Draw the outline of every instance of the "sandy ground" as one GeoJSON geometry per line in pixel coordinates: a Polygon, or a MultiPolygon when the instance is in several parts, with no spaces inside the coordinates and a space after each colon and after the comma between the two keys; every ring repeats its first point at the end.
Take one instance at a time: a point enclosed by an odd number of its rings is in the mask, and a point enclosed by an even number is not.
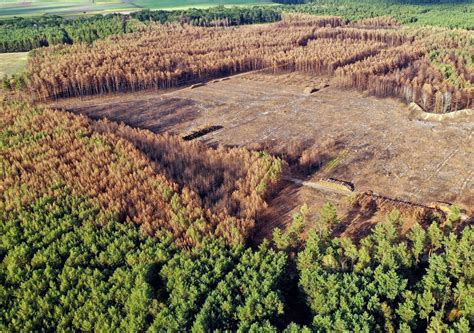
{"type": "MultiPolygon", "coordinates": [[[[157,133],[167,131],[185,135],[202,126],[219,125],[224,127],[198,139],[210,145],[219,144],[250,147],[263,146],[270,151],[285,154],[288,150],[308,149],[316,151],[320,155],[321,164],[315,172],[308,176],[307,180],[317,180],[323,177],[331,177],[353,183],[358,192],[371,191],[390,197],[425,204],[439,201],[459,204],[471,215],[474,208],[474,119],[470,118],[448,123],[435,123],[409,120],[407,106],[395,99],[379,99],[367,96],[355,91],[342,91],[334,87],[328,78],[293,73],[278,75],[254,74],[243,75],[223,81],[212,82],[194,89],[186,88],[164,93],[150,92],[81,99],[69,99],[56,102],[52,105],[73,112],[85,114],[95,119],[104,117],[136,127],[149,129],[157,133]],[[303,93],[306,85],[321,89],[313,94],[303,93]]],[[[286,223],[300,204],[309,201],[317,206],[329,200],[339,203],[342,215],[347,215],[350,209],[341,196],[332,197],[289,183],[274,200],[272,206],[277,208],[276,215],[284,213],[286,222],[276,221],[275,225],[286,223]]]]}

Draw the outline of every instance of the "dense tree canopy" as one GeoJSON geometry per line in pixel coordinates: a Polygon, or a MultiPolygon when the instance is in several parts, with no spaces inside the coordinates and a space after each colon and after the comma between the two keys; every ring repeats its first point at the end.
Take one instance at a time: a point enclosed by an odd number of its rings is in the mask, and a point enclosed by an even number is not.
{"type": "Polygon", "coordinates": [[[265,23],[277,21],[281,19],[281,13],[271,7],[261,7],[257,6],[249,7],[228,7],[218,6],[205,9],[194,9],[194,8],[183,10],[166,11],[162,10],[154,11],[146,10],[133,13],[130,16],[144,22],[175,23],[185,23],[197,26],[226,26],[259,23],[265,23]]]}
{"type": "Polygon", "coordinates": [[[279,285],[285,273],[286,255],[274,251],[264,244],[258,250],[246,249],[242,246],[253,226],[251,210],[245,210],[248,205],[263,205],[262,198],[267,185],[278,173],[272,175],[275,159],[265,153],[251,153],[243,149],[204,150],[204,146],[168,136],[162,137],[103,122],[93,123],[82,117],[32,107],[21,102],[2,102],[0,116],[0,148],[2,173],[0,177],[0,292],[1,296],[0,330],[69,330],[132,331],[174,329],[181,327],[198,330],[213,325],[222,325],[232,330],[257,326],[264,322],[273,325],[283,311],[283,297],[279,291],[279,285]],[[220,178],[217,185],[195,182],[189,186],[203,191],[202,197],[166,179],[163,174],[182,183],[189,175],[177,176],[187,159],[178,160],[180,152],[187,155],[195,170],[193,176],[199,178],[199,168],[210,168],[206,163],[215,163],[215,177],[220,178]],[[160,226],[165,220],[185,232],[180,236],[160,226]],[[147,158],[137,147],[145,148],[146,144],[156,147],[156,154],[147,158]],[[205,197],[206,193],[218,201],[212,207],[205,197]],[[209,185],[217,188],[215,193],[205,191],[209,185]],[[216,311],[225,310],[219,318],[214,318],[216,311]],[[212,229],[219,234],[207,238],[212,229]],[[230,209],[236,204],[242,211],[230,209]],[[231,309],[221,299],[228,299],[231,309]],[[200,165],[197,158],[206,159],[200,165]]]}
{"type": "Polygon", "coordinates": [[[20,207],[12,211],[0,213],[1,246],[0,248],[1,292],[0,329],[10,331],[26,330],[141,331],[148,329],[155,331],[173,331],[187,329],[205,332],[217,327],[231,330],[257,328],[264,324],[270,327],[283,312],[283,300],[279,288],[285,272],[286,256],[263,245],[256,251],[239,246],[227,248],[220,240],[207,241],[193,251],[177,250],[168,237],[153,238],[142,235],[136,227],[128,223],[120,223],[112,216],[98,223],[97,219],[100,208],[85,198],[77,198],[66,193],[58,198],[43,197],[28,207],[20,207]]]}
{"type": "Polygon", "coordinates": [[[259,23],[266,23],[280,20],[283,12],[294,12],[321,15],[340,16],[348,22],[354,22],[364,19],[385,16],[404,24],[423,26],[427,25],[456,28],[474,29],[474,6],[470,1],[458,0],[369,0],[362,1],[350,0],[274,0],[285,5],[268,7],[261,6],[243,7],[226,7],[220,6],[203,9],[192,8],[184,10],[165,11],[161,10],[154,11],[146,10],[135,12],[129,15],[114,14],[105,16],[99,15],[91,17],[65,18],[60,16],[48,15],[28,18],[18,17],[0,20],[0,53],[26,51],[45,46],[83,42],[89,43],[107,36],[140,30],[143,23],[155,22],[166,23],[185,23],[198,26],[226,26],[259,23]]]}
{"type": "Polygon", "coordinates": [[[173,11],[152,11],[146,10],[133,13],[129,15],[113,14],[104,16],[98,15],[90,17],[66,18],[59,16],[44,16],[28,18],[17,17],[0,21],[0,53],[28,51],[36,48],[60,44],[90,43],[108,36],[131,32],[139,30],[142,25],[140,21],[147,23],[151,22],[170,23],[185,23],[200,26],[224,26],[272,22],[281,20],[281,12],[269,7],[212,7],[207,9],[193,9],[173,11]]]}
{"type": "Polygon", "coordinates": [[[74,192],[94,198],[101,209],[100,216],[114,215],[121,221],[128,221],[139,225],[142,231],[151,236],[169,232],[180,246],[198,245],[206,235],[217,234],[232,243],[244,243],[252,232],[256,215],[266,204],[264,198],[268,186],[278,179],[281,169],[281,161],[268,155],[241,149],[222,148],[211,150],[196,142],[186,142],[177,137],[166,135],[161,136],[114,125],[104,121],[96,123],[85,118],[33,107],[25,103],[1,102],[0,107],[0,167],[2,171],[0,179],[0,210],[8,211],[16,207],[18,203],[26,205],[46,195],[53,196],[64,187],[69,188],[74,192]],[[215,167],[211,176],[206,176],[213,165],[215,167]]]}
{"type": "Polygon", "coordinates": [[[84,198],[79,198],[66,194],[58,198],[43,197],[29,207],[19,207],[12,211],[0,213],[1,246],[1,303],[0,326],[2,330],[12,331],[25,330],[31,331],[48,330],[138,330],[145,327],[146,318],[152,309],[152,290],[147,276],[154,266],[167,260],[173,251],[172,243],[167,239],[158,240],[141,235],[138,229],[130,225],[118,223],[113,216],[98,223],[99,208],[84,198]]]}
{"type": "Polygon", "coordinates": [[[363,19],[384,16],[392,17],[403,24],[421,26],[436,26],[452,28],[462,28],[472,30],[474,29],[474,5],[472,1],[454,0],[364,0],[313,0],[301,5],[291,5],[283,6],[282,10],[288,12],[295,12],[312,14],[317,15],[330,15],[339,16],[348,21],[352,22],[363,19]]]}
{"type": "MultiPolygon", "coordinates": [[[[309,206],[303,205],[287,229],[274,229],[272,239],[249,245],[259,217],[266,205],[265,198],[283,172],[285,163],[266,153],[226,147],[212,148],[168,134],[158,135],[105,120],[99,121],[6,99],[0,103],[0,332],[27,331],[222,332],[472,332],[474,328],[474,228],[466,223],[460,209],[454,205],[446,215],[435,215],[402,231],[402,215],[394,209],[362,239],[333,236],[340,222],[336,206],[326,202],[315,221],[308,221],[309,206]]],[[[22,88],[40,98],[168,87],[254,69],[305,71],[317,75],[334,75],[338,86],[359,88],[378,96],[395,96],[418,103],[423,109],[442,113],[473,106],[473,34],[465,30],[400,28],[400,23],[440,25],[473,29],[472,6],[427,6],[390,4],[374,1],[324,0],[296,6],[241,8],[215,8],[202,10],[139,12],[132,17],[117,15],[67,20],[56,16],[0,21],[0,53],[63,44],[33,52],[28,75],[7,78],[1,83],[9,89],[22,88]],[[280,16],[279,10],[336,15],[321,17],[298,14],[280,16]],[[227,26],[274,21],[280,22],[255,28],[227,26]],[[141,29],[140,33],[124,34],[141,29]]],[[[297,0],[281,0],[285,3],[301,3],[297,0]]]]}
{"type": "Polygon", "coordinates": [[[113,34],[119,34],[136,30],[133,23],[126,16],[116,15],[110,15],[106,16],[98,15],[96,16],[72,19],[68,19],[58,16],[44,16],[29,18],[16,18],[0,20],[0,53],[28,51],[40,47],[61,44],[69,44],[82,42],[89,43],[113,34]]]}
{"type": "MultiPolygon", "coordinates": [[[[440,331],[471,332],[474,324],[474,232],[471,226],[463,226],[459,209],[454,206],[446,217],[439,216],[430,220],[426,229],[415,223],[403,237],[400,232],[402,222],[400,213],[393,211],[364,238],[356,241],[343,237],[333,238],[332,233],[339,220],[335,206],[327,202],[307,237],[301,234],[308,222],[308,206],[304,205],[286,230],[275,230],[273,240],[250,248],[238,231],[243,224],[238,214],[217,228],[224,232],[213,232],[213,218],[224,218],[237,213],[229,211],[217,215],[218,206],[204,206],[217,214],[204,214],[199,197],[171,182],[156,171],[176,180],[168,166],[174,160],[151,155],[149,160],[137,152],[137,147],[153,147],[174,145],[178,151],[192,153],[189,143],[142,136],[140,132],[104,122],[94,123],[82,117],[36,108],[23,103],[3,102],[0,117],[0,170],[0,331],[78,330],[89,331],[170,331],[183,330],[197,332],[222,330],[258,332],[361,331],[440,331]]],[[[242,152],[232,151],[230,156],[244,156],[242,152]]],[[[259,187],[258,182],[251,182],[250,187],[259,187]]]]}
{"type": "MultiPolygon", "coordinates": [[[[469,31],[434,28],[402,28],[390,17],[362,20],[347,24],[340,17],[321,17],[299,14],[285,14],[281,21],[267,25],[232,28],[218,27],[209,28],[181,25],[150,24],[146,31],[107,38],[96,42],[90,47],[84,44],[51,47],[35,51],[29,63],[28,70],[27,90],[35,97],[40,99],[97,94],[128,90],[163,89],[253,70],[265,69],[269,71],[302,71],[317,75],[334,75],[338,86],[360,89],[381,97],[398,97],[408,103],[415,102],[428,112],[444,113],[472,107],[474,92],[471,88],[474,83],[474,75],[471,56],[473,37],[469,31]]],[[[6,80],[7,86],[16,80],[6,80]]]]}
{"type": "Polygon", "coordinates": [[[472,228],[465,229],[460,236],[441,229],[435,221],[426,231],[418,225],[413,226],[406,239],[400,237],[397,230],[398,220],[389,217],[386,223],[377,225],[371,235],[362,240],[358,247],[348,239],[331,239],[327,236],[311,233],[307,240],[305,249],[298,254],[298,266],[300,274],[300,285],[305,291],[308,303],[314,315],[311,327],[318,331],[383,331],[388,332],[401,331],[405,332],[430,330],[436,332],[450,327],[458,332],[469,332],[473,324],[473,282],[472,266],[474,258],[474,234],[472,228]]]}
{"type": "MultiPolygon", "coordinates": [[[[435,222],[426,230],[415,224],[404,239],[397,234],[399,215],[391,213],[386,223],[377,225],[372,233],[356,245],[346,238],[331,239],[328,232],[311,232],[297,258],[297,280],[288,279],[287,273],[292,260],[285,251],[272,250],[266,242],[255,249],[226,245],[218,239],[207,239],[200,246],[190,250],[178,249],[169,237],[150,237],[142,235],[133,224],[117,222],[115,215],[99,219],[100,208],[91,199],[75,197],[66,188],[59,197],[43,197],[27,206],[20,206],[8,212],[0,213],[1,300],[0,323],[2,330],[87,330],[166,331],[187,330],[196,332],[220,330],[243,331],[305,331],[438,331],[450,328],[457,332],[470,332],[473,326],[473,294],[474,234],[472,228],[467,228],[459,235],[444,230],[435,222]],[[288,321],[289,304],[295,304],[294,297],[302,297],[301,302],[306,302],[312,319],[301,326],[288,321]],[[302,294],[288,293],[288,283],[299,283],[302,294]]],[[[306,311],[303,307],[292,311],[306,311]]]]}

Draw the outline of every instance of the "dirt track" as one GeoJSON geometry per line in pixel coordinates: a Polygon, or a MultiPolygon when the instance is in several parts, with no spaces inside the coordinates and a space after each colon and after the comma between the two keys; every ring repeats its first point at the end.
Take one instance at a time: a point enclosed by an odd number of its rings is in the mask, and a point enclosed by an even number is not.
{"type": "MultiPolygon", "coordinates": [[[[187,88],[161,94],[154,92],[85,99],[72,99],[56,102],[54,106],[95,118],[106,117],[136,127],[146,128],[156,132],[170,131],[184,136],[199,127],[219,125],[223,128],[205,135],[198,139],[211,145],[218,144],[253,147],[264,146],[270,151],[284,154],[291,150],[315,150],[321,162],[317,171],[305,180],[316,180],[322,177],[329,177],[352,182],[358,191],[362,192],[370,190],[390,197],[426,204],[436,201],[456,203],[470,211],[474,210],[474,118],[450,123],[432,123],[409,119],[407,106],[394,99],[380,99],[364,96],[360,92],[339,90],[333,87],[328,79],[295,73],[280,75],[249,74],[228,80],[210,83],[194,89],[187,88]],[[309,85],[321,88],[318,92],[309,95],[304,92],[304,88],[309,85]]],[[[300,197],[299,202],[308,200],[300,197]]]]}

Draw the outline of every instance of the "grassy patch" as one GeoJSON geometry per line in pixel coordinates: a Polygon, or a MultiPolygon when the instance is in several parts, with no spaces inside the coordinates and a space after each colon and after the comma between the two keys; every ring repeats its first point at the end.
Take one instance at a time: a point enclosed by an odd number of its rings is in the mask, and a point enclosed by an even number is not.
{"type": "Polygon", "coordinates": [[[341,163],[344,158],[348,156],[349,152],[349,150],[345,149],[340,152],[339,152],[337,156],[332,159],[324,166],[323,171],[325,172],[329,172],[333,170],[341,163]]]}
{"type": "Polygon", "coordinates": [[[28,52],[21,52],[17,53],[6,53],[0,54],[0,79],[5,75],[9,76],[13,74],[20,73],[26,67],[27,57],[28,52]]]}
{"type": "Polygon", "coordinates": [[[347,186],[346,186],[343,184],[338,183],[327,180],[322,179],[318,181],[317,180],[317,184],[323,186],[327,188],[334,189],[334,190],[346,192],[350,193],[354,192],[347,186]]]}

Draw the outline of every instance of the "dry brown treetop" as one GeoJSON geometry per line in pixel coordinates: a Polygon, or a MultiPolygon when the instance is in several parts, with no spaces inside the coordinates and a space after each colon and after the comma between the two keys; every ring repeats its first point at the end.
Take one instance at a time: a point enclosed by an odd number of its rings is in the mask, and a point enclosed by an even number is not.
{"type": "Polygon", "coordinates": [[[435,28],[399,28],[395,23],[383,18],[365,20],[349,27],[338,17],[318,17],[306,15],[286,15],[281,22],[256,26],[203,28],[184,25],[152,25],[137,33],[115,36],[97,42],[93,45],[76,44],[71,46],[58,46],[37,50],[29,63],[27,88],[35,98],[42,99],[148,89],[161,89],[198,82],[248,71],[264,69],[275,72],[286,71],[305,71],[316,74],[335,74],[340,86],[367,90],[374,95],[399,97],[408,102],[416,102],[428,111],[439,112],[448,112],[472,107],[474,78],[472,60],[474,38],[471,31],[435,28]]]}
{"type": "Polygon", "coordinates": [[[278,179],[282,165],[281,161],[266,154],[240,149],[221,148],[211,149],[198,142],[186,142],[179,138],[169,135],[159,135],[104,121],[94,122],[85,117],[47,109],[36,108],[24,103],[3,101],[0,105],[0,127],[9,134],[0,140],[0,210],[9,211],[19,204],[28,205],[43,196],[59,196],[66,191],[72,191],[74,195],[87,197],[95,202],[101,209],[105,221],[110,214],[120,221],[138,224],[142,232],[149,235],[170,234],[180,246],[197,246],[206,235],[220,235],[230,243],[244,243],[252,233],[257,215],[266,205],[264,197],[270,185],[278,179]]]}

